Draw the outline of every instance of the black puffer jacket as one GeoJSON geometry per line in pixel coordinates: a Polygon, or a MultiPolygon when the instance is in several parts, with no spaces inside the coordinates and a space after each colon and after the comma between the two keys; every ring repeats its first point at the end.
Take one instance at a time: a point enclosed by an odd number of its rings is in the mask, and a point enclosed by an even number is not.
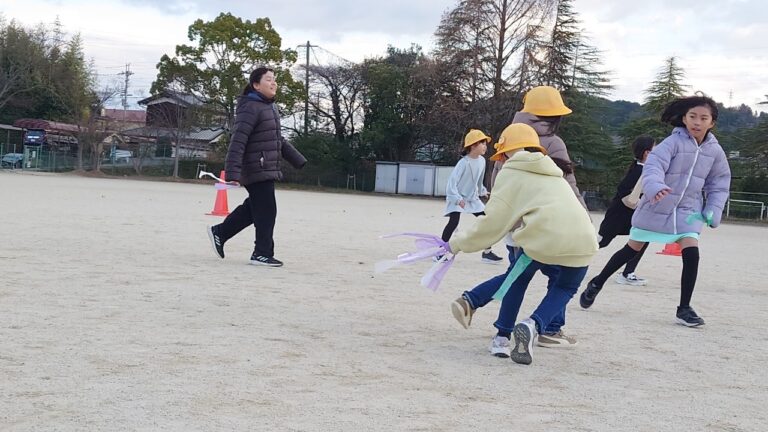
{"type": "Polygon", "coordinates": [[[282,157],[296,168],[301,168],[306,164],[307,160],[300,152],[282,137],[279,115],[273,101],[267,99],[257,92],[252,92],[239,98],[237,106],[236,115],[231,138],[225,162],[226,180],[231,181],[237,181],[243,185],[266,181],[272,181],[281,180],[283,176],[280,167],[282,157]]]}

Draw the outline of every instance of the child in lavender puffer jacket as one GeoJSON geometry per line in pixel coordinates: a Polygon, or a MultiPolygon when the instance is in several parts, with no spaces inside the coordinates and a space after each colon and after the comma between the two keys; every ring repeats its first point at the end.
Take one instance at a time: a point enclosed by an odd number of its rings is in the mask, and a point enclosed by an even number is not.
{"type": "Polygon", "coordinates": [[[676,126],[671,135],[653,149],[643,169],[642,178],[643,195],[633,216],[629,243],[611,257],[602,272],[590,281],[580,297],[580,305],[586,309],[592,305],[608,277],[634,257],[649,242],[678,243],[682,250],[681,297],[676,316],[678,323],[691,327],[703,325],[705,321],[689,306],[696,280],[699,260],[698,239],[704,223],[715,229],[720,223],[722,212],[729,195],[731,173],[725,154],[714,135],[710,132],[719,116],[716,102],[702,95],[677,99],[668,105],[661,117],[662,121],[676,126]]]}

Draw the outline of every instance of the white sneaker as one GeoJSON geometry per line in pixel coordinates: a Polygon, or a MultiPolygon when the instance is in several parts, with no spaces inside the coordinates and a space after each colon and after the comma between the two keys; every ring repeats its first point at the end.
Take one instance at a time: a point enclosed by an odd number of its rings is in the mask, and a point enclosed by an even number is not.
{"type": "Polygon", "coordinates": [[[510,358],[510,341],[508,338],[501,336],[495,336],[492,340],[490,345],[489,350],[493,356],[505,358],[510,358]]]}
{"type": "Polygon", "coordinates": [[[513,327],[513,333],[515,344],[514,348],[511,352],[510,356],[514,362],[527,365],[532,363],[532,353],[533,341],[537,334],[535,323],[532,319],[529,318],[522,321],[513,327]]]}
{"type": "Polygon", "coordinates": [[[619,284],[635,286],[643,286],[647,285],[647,280],[643,278],[637,277],[634,273],[630,273],[625,277],[622,273],[618,273],[614,281],[619,284]]]}

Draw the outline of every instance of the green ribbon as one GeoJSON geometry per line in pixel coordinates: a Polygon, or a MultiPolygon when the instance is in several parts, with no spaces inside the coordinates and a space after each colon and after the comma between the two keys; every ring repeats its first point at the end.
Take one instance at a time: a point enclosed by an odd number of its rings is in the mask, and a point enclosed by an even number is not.
{"type": "Polygon", "coordinates": [[[524,253],[518,257],[518,259],[500,287],[493,296],[493,299],[501,301],[508,291],[511,286],[516,280],[525,270],[532,261],[533,260],[524,253]]]}

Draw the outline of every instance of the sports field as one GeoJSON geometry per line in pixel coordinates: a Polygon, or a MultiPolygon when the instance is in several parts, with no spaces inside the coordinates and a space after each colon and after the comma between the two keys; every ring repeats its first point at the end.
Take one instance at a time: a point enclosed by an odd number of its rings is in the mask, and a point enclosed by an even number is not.
{"type": "MultiPolygon", "coordinates": [[[[651,281],[647,287],[629,287],[609,282],[589,312],[570,302],[566,331],[580,340],[575,349],[534,349],[532,366],[522,366],[487,354],[498,303],[476,312],[471,329],[465,330],[453,319],[448,306],[461,292],[506,268],[480,263],[480,254],[460,255],[436,294],[418,285],[429,264],[401,267],[374,276],[374,263],[414,249],[410,239],[377,239],[380,235],[405,231],[440,234],[445,223],[441,200],[369,195],[277,190],[276,257],[286,262],[282,269],[247,265],[254,244],[252,227],[226,244],[226,260],[215,258],[204,227],[221,219],[204,215],[212,209],[216,192],[212,185],[94,178],[0,171],[0,431],[576,431],[764,431],[768,426],[768,331],[768,228],[730,224],[702,233],[700,270],[692,304],[708,324],[696,330],[673,324],[679,293],[681,258],[654,254],[662,248],[652,244],[637,273],[651,281]]],[[[545,279],[536,276],[520,313],[530,313],[544,292],[545,279]]],[[[590,278],[623,243],[619,239],[598,253],[588,274],[590,278]]],[[[228,191],[230,210],[245,198],[244,189],[228,191]]],[[[493,250],[503,256],[506,248],[498,243],[493,250]]],[[[460,230],[475,220],[463,218],[460,230]]],[[[592,214],[596,225],[603,215],[592,214]]]]}

